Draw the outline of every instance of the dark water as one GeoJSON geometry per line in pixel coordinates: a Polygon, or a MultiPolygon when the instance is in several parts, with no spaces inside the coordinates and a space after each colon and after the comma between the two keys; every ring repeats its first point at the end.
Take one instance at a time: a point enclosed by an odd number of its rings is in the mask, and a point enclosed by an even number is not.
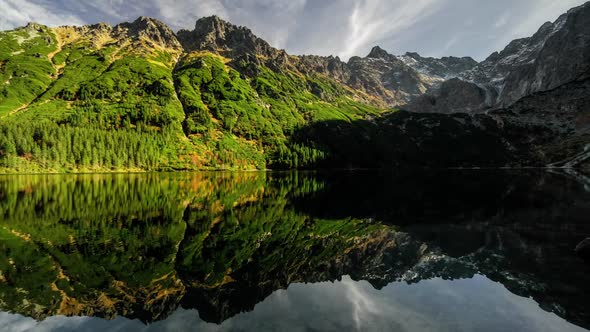
{"type": "Polygon", "coordinates": [[[582,331],[590,326],[590,264],[574,254],[575,245],[590,235],[590,188],[584,178],[546,172],[444,171],[429,173],[362,172],[306,173],[199,173],[119,175],[0,176],[0,331],[177,331],[182,330],[291,331],[582,331]]]}

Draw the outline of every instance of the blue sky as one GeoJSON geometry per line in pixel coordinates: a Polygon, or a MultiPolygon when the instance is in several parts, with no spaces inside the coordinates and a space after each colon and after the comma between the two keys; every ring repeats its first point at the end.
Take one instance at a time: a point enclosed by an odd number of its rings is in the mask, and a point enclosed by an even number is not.
{"type": "Polygon", "coordinates": [[[33,21],[53,26],[106,22],[112,24],[133,20],[141,15],[159,18],[176,30],[183,28],[192,28],[197,18],[215,14],[235,24],[248,26],[258,35],[277,47],[286,49],[290,54],[302,54],[337,55],[345,59],[355,55],[366,55],[372,46],[378,45],[394,54],[416,51],[425,56],[472,56],[478,60],[482,60],[494,51],[500,50],[513,39],[532,35],[545,21],[552,21],[572,7],[583,4],[586,0],[496,0],[492,1],[474,0],[175,0],[0,0],[0,30],[10,29],[33,21]]]}

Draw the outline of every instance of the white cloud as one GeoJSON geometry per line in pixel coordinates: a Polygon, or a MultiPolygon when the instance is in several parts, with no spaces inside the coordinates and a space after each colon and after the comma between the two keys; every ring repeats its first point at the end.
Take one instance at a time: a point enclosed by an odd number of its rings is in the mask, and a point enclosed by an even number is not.
{"type": "Polygon", "coordinates": [[[167,1],[152,0],[152,1],[156,16],[158,16],[175,29],[182,28],[193,29],[196,19],[206,16],[216,15],[229,20],[229,14],[222,0],[202,0],[198,1],[190,0],[178,0],[171,3],[167,1]]]}
{"type": "Polygon", "coordinates": [[[83,24],[83,20],[75,14],[60,13],[61,11],[57,11],[53,8],[48,8],[27,0],[0,0],[0,13],[2,13],[0,17],[0,30],[6,30],[25,25],[29,22],[37,22],[49,25],[72,25],[83,24]]]}
{"type": "Polygon", "coordinates": [[[346,277],[341,282],[347,292],[345,292],[352,308],[353,313],[352,317],[354,321],[357,331],[360,331],[365,324],[365,319],[374,315],[381,314],[383,313],[378,304],[374,300],[370,293],[361,287],[360,287],[358,282],[353,282],[350,278],[346,277]]]}

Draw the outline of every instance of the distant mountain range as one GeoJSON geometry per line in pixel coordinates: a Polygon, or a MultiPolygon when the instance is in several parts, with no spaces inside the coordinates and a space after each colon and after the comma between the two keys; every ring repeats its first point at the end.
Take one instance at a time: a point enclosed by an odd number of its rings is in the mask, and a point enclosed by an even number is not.
{"type": "Polygon", "coordinates": [[[215,16],[198,19],[193,31],[183,30],[175,33],[159,20],[145,17],[112,27],[104,23],[79,27],[68,26],[53,28],[31,23],[25,27],[0,33],[0,171],[54,172],[75,171],[299,168],[400,167],[518,167],[523,166],[588,167],[590,156],[590,2],[564,13],[553,23],[545,23],[534,36],[512,41],[502,52],[496,52],[480,63],[469,57],[426,58],[412,52],[396,57],[376,45],[366,57],[353,57],[346,63],[335,57],[289,55],[254,35],[248,28],[235,26],[215,16]]]}

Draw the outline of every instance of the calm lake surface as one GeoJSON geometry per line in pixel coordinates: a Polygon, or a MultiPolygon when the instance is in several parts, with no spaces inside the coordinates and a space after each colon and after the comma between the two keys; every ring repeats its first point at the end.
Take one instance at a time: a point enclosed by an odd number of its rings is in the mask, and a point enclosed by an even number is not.
{"type": "Polygon", "coordinates": [[[200,173],[99,175],[0,176],[0,331],[455,331],[583,331],[590,326],[590,263],[575,255],[574,247],[590,234],[590,187],[583,177],[540,171],[460,171],[417,173],[380,172],[200,173]]]}

